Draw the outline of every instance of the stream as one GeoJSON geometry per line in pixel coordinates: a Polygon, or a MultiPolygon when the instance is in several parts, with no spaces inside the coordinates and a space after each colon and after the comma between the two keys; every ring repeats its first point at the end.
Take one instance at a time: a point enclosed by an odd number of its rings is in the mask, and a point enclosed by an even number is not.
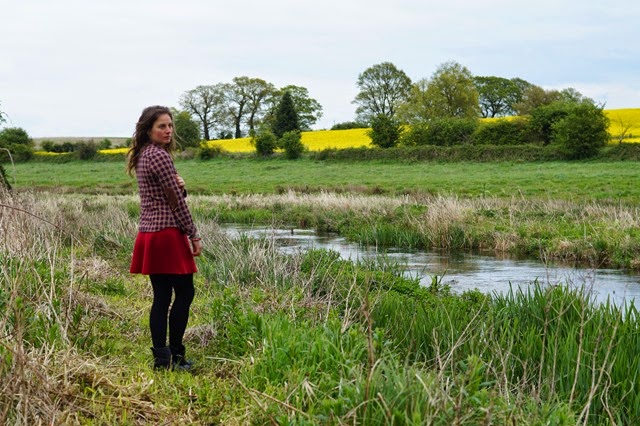
{"type": "Polygon", "coordinates": [[[343,259],[357,261],[384,255],[390,261],[404,267],[406,276],[419,277],[422,284],[426,286],[431,284],[433,276],[437,276],[441,283],[449,285],[454,292],[461,293],[467,290],[476,289],[484,293],[507,293],[511,287],[525,290],[536,281],[546,285],[566,285],[585,289],[590,292],[595,302],[604,303],[608,299],[617,306],[622,306],[640,296],[640,275],[617,269],[597,269],[556,264],[548,264],[535,260],[522,260],[510,258],[500,258],[489,254],[463,253],[454,254],[423,251],[409,251],[398,248],[386,248],[382,251],[370,246],[364,246],[351,242],[336,234],[318,234],[312,229],[277,229],[266,227],[232,224],[220,224],[221,229],[231,237],[236,238],[242,235],[252,238],[272,238],[277,247],[284,253],[293,253],[313,248],[337,251],[343,259]]]}

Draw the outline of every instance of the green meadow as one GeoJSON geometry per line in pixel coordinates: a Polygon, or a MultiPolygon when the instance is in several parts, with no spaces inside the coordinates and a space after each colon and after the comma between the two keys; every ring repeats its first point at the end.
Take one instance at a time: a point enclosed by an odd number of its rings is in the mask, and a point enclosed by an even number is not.
{"type": "MultiPolygon", "coordinates": [[[[589,162],[538,162],[436,163],[432,162],[414,163],[390,162],[329,162],[308,160],[290,161],[282,159],[221,158],[207,161],[191,160],[177,161],[176,168],[188,183],[189,191],[194,194],[271,194],[290,190],[312,193],[321,191],[395,195],[410,194],[455,195],[465,197],[493,196],[498,197],[538,197],[542,198],[635,203],[640,199],[640,167],[633,161],[589,162]]],[[[55,192],[78,192],[90,194],[130,194],[136,191],[136,180],[126,175],[123,162],[90,162],[74,161],[66,163],[20,163],[15,165],[15,184],[16,188],[44,190],[55,192]]],[[[12,183],[13,170],[10,165],[5,167],[12,183]]]]}
{"type": "Polygon", "coordinates": [[[151,290],[146,277],[129,275],[128,265],[139,212],[135,181],[125,174],[123,162],[23,163],[5,167],[15,191],[0,193],[0,424],[386,425],[623,425],[640,423],[640,376],[638,316],[635,306],[595,305],[584,289],[534,281],[528,290],[488,296],[477,291],[455,294],[435,275],[427,288],[402,274],[402,266],[383,258],[353,263],[323,249],[289,255],[279,252],[271,239],[230,238],[217,226],[223,222],[301,226],[339,233],[365,244],[456,250],[485,249],[500,253],[588,265],[640,269],[639,172],[635,161],[543,162],[438,163],[285,161],[280,159],[220,158],[208,161],[177,160],[176,167],[187,183],[188,201],[205,244],[196,279],[196,294],[186,338],[188,356],[198,365],[193,372],[157,372],[152,369],[148,323],[151,290]]]}

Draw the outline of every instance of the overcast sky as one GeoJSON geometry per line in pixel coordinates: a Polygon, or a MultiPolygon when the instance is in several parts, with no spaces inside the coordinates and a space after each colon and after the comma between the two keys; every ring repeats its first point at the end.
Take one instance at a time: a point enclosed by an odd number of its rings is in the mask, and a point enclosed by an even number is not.
{"type": "Polygon", "coordinates": [[[0,0],[0,110],[8,115],[6,126],[23,127],[33,137],[129,137],[143,107],[154,104],[178,107],[179,95],[197,86],[227,82],[238,76],[258,77],[280,87],[290,84],[307,87],[311,96],[322,104],[324,115],[314,128],[330,128],[334,123],[354,120],[357,75],[374,64],[388,61],[405,71],[413,81],[430,77],[440,64],[454,60],[480,76],[519,77],[547,89],[573,87],[610,109],[640,107],[640,0],[618,0],[412,0],[234,0],[228,1],[188,0],[112,0],[100,2],[81,0],[0,0]]]}

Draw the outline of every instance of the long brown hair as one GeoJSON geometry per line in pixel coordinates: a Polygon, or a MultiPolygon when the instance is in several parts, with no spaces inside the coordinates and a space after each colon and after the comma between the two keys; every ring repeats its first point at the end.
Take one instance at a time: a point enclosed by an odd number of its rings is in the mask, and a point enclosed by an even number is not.
{"type": "MultiPolygon", "coordinates": [[[[162,106],[154,105],[156,106],[150,106],[144,109],[136,125],[135,131],[132,137],[132,145],[128,152],[128,159],[127,170],[129,174],[133,176],[135,170],[141,153],[145,146],[151,143],[149,133],[157,119],[162,115],[168,114],[173,122],[173,116],[169,108],[162,106]]],[[[176,141],[172,132],[171,141],[167,146],[162,147],[169,152],[173,152],[176,148],[176,141]]]]}

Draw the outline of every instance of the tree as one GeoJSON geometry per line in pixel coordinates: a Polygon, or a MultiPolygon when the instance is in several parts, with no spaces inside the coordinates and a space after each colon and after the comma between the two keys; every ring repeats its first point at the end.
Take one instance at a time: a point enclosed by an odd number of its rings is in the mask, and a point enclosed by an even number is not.
{"type": "Polygon", "coordinates": [[[234,138],[240,138],[243,134],[243,125],[246,121],[250,132],[254,130],[257,123],[267,111],[267,99],[272,95],[275,90],[274,86],[261,79],[243,76],[233,78],[232,84],[224,84],[228,115],[231,121],[231,125],[234,130],[234,138]]]}
{"type": "Polygon", "coordinates": [[[482,117],[497,117],[510,115],[514,115],[515,111],[512,106],[521,99],[522,93],[520,88],[514,81],[505,78],[492,76],[475,76],[473,80],[479,96],[479,104],[482,117]]]}
{"type": "Polygon", "coordinates": [[[478,92],[473,81],[473,76],[467,68],[455,62],[447,62],[440,65],[429,80],[421,80],[414,84],[408,101],[400,108],[399,115],[400,119],[408,123],[412,123],[436,120],[448,118],[475,118],[479,117],[478,92]]]}
{"type": "Polygon", "coordinates": [[[300,131],[300,128],[298,120],[298,116],[294,106],[292,98],[288,91],[284,93],[277,107],[274,120],[271,129],[274,135],[279,139],[287,132],[292,131],[300,131]]]}
{"type": "Polygon", "coordinates": [[[594,157],[598,153],[601,148],[605,146],[609,137],[608,131],[609,121],[602,108],[588,101],[584,101],[579,103],[574,103],[565,116],[554,123],[553,128],[553,142],[559,144],[564,154],[567,159],[584,159],[594,157]]]}
{"type": "Polygon", "coordinates": [[[183,149],[189,147],[198,147],[201,140],[201,132],[198,123],[194,121],[191,115],[188,111],[180,111],[173,109],[172,110],[174,121],[174,132],[179,146],[183,149]]]}
{"type": "Polygon", "coordinates": [[[263,122],[267,127],[272,127],[275,119],[275,113],[279,102],[285,92],[289,92],[293,102],[294,107],[298,116],[298,122],[301,130],[306,131],[311,130],[311,126],[317,122],[322,116],[322,107],[318,101],[309,97],[308,89],[304,87],[292,85],[289,85],[277,90],[268,102],[271,104],[265,117],[263,122]]]}
{"type": "Polygon", "coordinates": [[[394,117],[398,106],[407,100],[411,90],[411,80],[405,73],[390,62],[383,62],[367,69],[358,76],[357,85],[360,91],[356,96],[353,102],[358,105],[356,112],[359,121],[363,121],[368,123],[376,116],[381,114],[390,118],[394,117]]]}
{"type": "Polygon", "coordinates": [[[202,85],[186,92],[180,98],[180,106],[198,119],[202,127],[202,131],[205,140],[210,140],[210,132],[218,125],[224,123],[226,111],[226,100],[224,91],[224,87],[221,83],[216,85],[202,85]]]}
{"type": "Polygon", "coordinates": [[[372,144],[381,148],[389,148],[397,145],[401,134],[401,127],[397,120],[384,114],[379,114],[371,119],[371,129],[368,134],[372,141],[372,144]]]}
{"type": "Polygon", "coordinates": [[[563,99],[562,94],[556,90],[546,90],[536,85],[532,85],[524,90],[521,100],[514,105],[517,115],[529,115],[537,108],[544,106],[563,99]]]}
{"type": "Polygon", "coordinates": [[[251,78],[244,76],[233,78],[232,83],[225,85],[228,112],[234,129],[235,138],[241,138],[243,133],[242,128],[244,123],[246,122],[250,133],[254,131],[258,123],[267,112],[268,100],[275,93],[275,87],[270,83],[258,78],[251,78]]]}

